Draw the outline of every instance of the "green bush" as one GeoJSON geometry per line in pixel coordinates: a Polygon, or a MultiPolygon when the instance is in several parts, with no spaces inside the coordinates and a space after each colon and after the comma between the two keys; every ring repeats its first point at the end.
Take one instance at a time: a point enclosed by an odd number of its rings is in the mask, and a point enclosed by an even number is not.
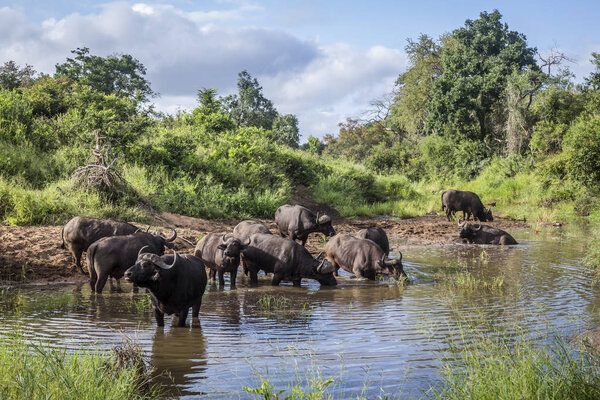
{"type": "Polygon", "coordinates": [[[567,164],[570,175],[581,182],[589,186],[598,186],[600,179],[600,114],[584,115],[570,128],[565,137],[563,145],[567,164]]]}

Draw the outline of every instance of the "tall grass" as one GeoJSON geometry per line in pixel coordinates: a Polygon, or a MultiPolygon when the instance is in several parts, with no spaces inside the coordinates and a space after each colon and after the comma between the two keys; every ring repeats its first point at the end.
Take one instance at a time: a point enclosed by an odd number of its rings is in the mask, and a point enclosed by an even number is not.
{"type": "Polygon", "coordinates": [[[464,343],[454,343],[462,349],[454,349],[461,357],[459,362],[446,361],[442,367],[443,381],[440,385],[430,389],[429,398],[452,400],[457,399],[488,399],[492,400],[549,399],[563,400],[580,399],[600,399],[600,359],[597,354],[573,347],[561,338],[554,336],[550,344],[543,345],[535,342],[524,333],[513,339],[509,339],[502,335],[492,335],[480,337],[473,342],[463,337],[464,343]]]}
{"type": "Polygon", "coordinates": [[[0,398],[9,400],[26,399],[146,399],[157,398],[159,394],[155,388],[149,387],[146,375],[139,363],[139,354],[132,357],[131,351],[121,348],[111,354],[97,351],[81,351],[70,353],[63,349],[53,348],[42,342],[32,344],[26,343],[21,335],[17,333],[0,341],[0,398]]]}

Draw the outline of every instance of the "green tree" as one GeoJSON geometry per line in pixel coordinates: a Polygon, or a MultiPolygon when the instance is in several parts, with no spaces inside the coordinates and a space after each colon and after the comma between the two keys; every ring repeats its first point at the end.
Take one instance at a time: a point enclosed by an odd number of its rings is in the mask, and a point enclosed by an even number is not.
{"type": "Polygon", "coordinates": [[[426,129],[430,132],[442,133],[446,131],[459,133],[476,140],[483,140],[489,135],[493,134],[495,125],[500,132],[504,115],[501,109],[507,79],[514,71],[539,70],[534,59],[535,49],[528,47],[524,35],[508,29],[507,24],[501,22],[501,14],[496,10],[491,13],[482,12],[478,20],[467,20],[464,27],[457,29],[452,34],[458,45],[445,51],[442,61],[443,72],[440,78],[435,81],[432,91],[432,99],[428,106],[427,124],[426,129]]]}
{"type": "Polygon", "coordinates": [[[316,137],[310,135],[306,143],[301,146],[303,150],[307,151],[313,154],[320,155],[321,155],[326,146],[323,142],[316,137]]]}
{"type": "Polygon", "coordinates": [[[192,116],[195,124],[204,126],[209,132],[222,132],[234,128],[235,126],[229,115],[224,112],[221,99],[217,95],[217,90],[213,88],[205,88],[198,90],[198,101],[201,105],[192,111],[192,116]]]}
{"type": "Polygon", "coordinates": [[[245,69],[238,74],[238,94],[225,97],[223,100],[224,107],[230,115],[237,126],[251,126],[258,127],[270,130],[273,126],[274,121],[278,114],[272,102],[264,97],[261,87],[256,78],[253,78],[245,69]]]}
{"type": "Polygon", "coordinates": [[[114,55],[103,57],[91,55],[88,47],[83,47],[71,51],[76,57],[68,58],[65,63],[57,64],[55,76],[64,76],[87,85],[96,90],[106,94],[113,94],[144,102],[150,97],[156,95],[151,89],[149,81],[145,77],[146,69],[140,61],[128,54],[114,55]]]}
{"type": "Polygon", "coordinates": [[[600,53],[592,52],[592,57],[590,60],[595,67],[595,71],[590,74],[589,77],[585,78],[584,83],[584,87],[589,90],[600,90],[600,53]]]}
{"type": "Polygon", "coordinates": [[[0,89],[4,89],[11,90],[20,87],[29,85],[32,81],[36,72],[31,65],[26,64],[23,68],[19,67],[13,60],[6,62],[0,68],[0,89]]]}
{"type": "Polygon", "coordinates": [[[198,90],[198,101],[200,105],[198,108],[200,113],[207,115],[218,112],[222,111],[222,104],[221,100],[217,96],[217,89],[211,88],[203,88],[198,90]]]}
{"type": "Polygon", "coordinates": [[[299,135],[298,120],[296,116],[292,114],[288,114],[284,115],[279,115],[275,117],[271,134],[274,142],[276,143],[285,145],[293,148],[297,148],[299,144],[299,135]]]}

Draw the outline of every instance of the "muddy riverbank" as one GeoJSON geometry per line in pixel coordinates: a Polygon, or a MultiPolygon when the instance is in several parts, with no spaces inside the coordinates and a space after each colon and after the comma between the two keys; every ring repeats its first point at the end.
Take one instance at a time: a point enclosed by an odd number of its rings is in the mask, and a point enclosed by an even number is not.
{"type": "MultiPolygon", "coordinates": [[[[6,281],[29,282],[68,282],[88,279],[78,272],[68,251],[61,248],[61,226],[40,226],[24,227],[0,225],[0,279],[6,281]]],[[[337,232],[352,234],[358,230],[372,226],[381,226],[393,240],[392,250],[401,250],[408,246],[426,246],[450,243],[456,239],[457,235],[456,223],[447,221],[443,216],[430,215],[406,219],[386,218],[363,218],[345,219],[340,217],[334,218],[334,226],[337,232]]],[[[177,252],[193,252],[193,245],[201,235],[211,232],[231,232],[239,220],[214,221],[167,213],[161,213],[156,216],[153,226],[161,228],[174,227],[177,231],[176,248],[177,252]]],[[[497,219],[491,224],[501,229],[509,231],[528,227],[526,223],[497,219]]],[[[320,235],[311,234],[306,246],[314,254],[324,250],[324,243],[320,235]]],[[[276,229],[274,220],[260,220],[275,233],[276,229]]],[[[148,225],[133,223],[144,228],[148,225]]]]}

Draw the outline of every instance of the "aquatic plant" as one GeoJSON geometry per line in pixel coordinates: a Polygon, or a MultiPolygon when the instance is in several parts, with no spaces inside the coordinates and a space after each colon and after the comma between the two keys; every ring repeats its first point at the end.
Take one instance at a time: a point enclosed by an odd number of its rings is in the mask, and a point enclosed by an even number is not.
{"type": "Polygon", "coordinates": [[[275,296],[268,294],[263,294],[258,300],[256,304],[257,309],[264,314],[265,313],[275,314],[279,316],[293,317],[300,316],[308,316],[310,313],[309,304],[305,302],[296,305],[290,298],[280,295],[275,296]]]}

